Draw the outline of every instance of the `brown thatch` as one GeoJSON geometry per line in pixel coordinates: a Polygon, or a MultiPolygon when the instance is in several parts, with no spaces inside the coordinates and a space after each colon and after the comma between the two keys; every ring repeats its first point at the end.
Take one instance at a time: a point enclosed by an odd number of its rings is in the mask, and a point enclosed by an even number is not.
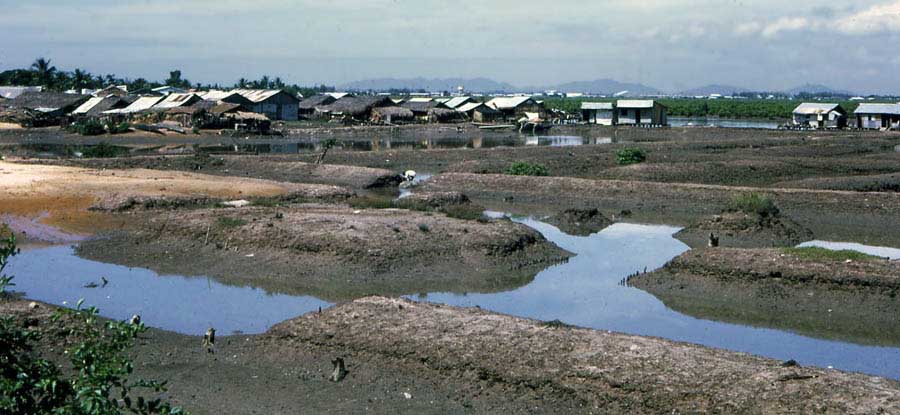
{"type": "Polygon", "coordinates": [[[410,109],[394,106],[389,107],[384,107],[374,108],[372,111],[372,120],[376,122],[382,122],[393,123],[414,121],[415,117],[414,113],[410,109]]]}
{"type": "Polygon", "coordinates": [[[428,117],[429,121],[434,122],[450,122],[459,121],[463,119],[463,114],[457,111],[452,109],[442,108],[433,108],[428,111],[428,117]]]}
{"type": "Polygon", "coordinates": [[[68,94],[57,92],[41,92],[27,91],[7,103],[9,107],[13,108],[36,109],[45,109],[60,110],[64,113],[70,112],[78,106],[89,99],[90,95],[68,94]]]}
{"type": "Polygon", "coordinates": [[[49,125],[45,115],[37,111],[23,108],[6,108],[4,109],[0,109],[0,122],[5,123],[11,123],[20,125],[24,127],[35,127],[49,125]]]}
{"type": "Polygon", "coordinates": [[[227,113],[233,113],[239,111],[243,105],[231,103],[223,102],[210,108],[209,110],[210,114],[219,115],[227,113]]]}
{"type": "Polygon", "coordinates": [[[412,102],[408,101],[402,103],[400,107],[406,108],[410,110],[417,115],[427,115],[430,109],[434,109],[437,105],[437,103],[433,101],[429,101],[423,102],[418,101],[412,102]]]}
{"type": "Polygon", "coordinates": [[[317,107],[322,106],[329,105],[335,102],[336,100],[333,96],[325,94],[321,94],[312,96],[301,101],[298,106],[301,111],[307,110],[309,113],[317,107]]]}
{"type": "Polygon", "coordinates": [[[317,108],[321,112],[325,112],[333,114],[339,114],[348,115],[357,118],[367,118],[373,108],[393,106],[393,102],[386,96],[349,96],[340,99],[329,105],[317,108]]]}

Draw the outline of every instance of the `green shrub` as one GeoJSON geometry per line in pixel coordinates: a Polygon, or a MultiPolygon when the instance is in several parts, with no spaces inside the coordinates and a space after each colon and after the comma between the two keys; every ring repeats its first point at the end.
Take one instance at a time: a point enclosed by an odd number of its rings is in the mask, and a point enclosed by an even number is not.
{"type": "Polygon", "coordinates": [[[521,161],[512,164],[505,170],[505,174],[523,176],[549,176],[549,171],[544,165],[521,161]]]}
{"type": "Polygon", "coordinates": [[[105,134],[106,130],[103,124],[98,121],[94,119],[87,119],[89,120],[80,121],[72,124],[69,129],[72,132],[85,136],[92,136],[105,134]]]}
{"type": "Polygon", "coordinates": [[[426,233],[430,232],[430,228],[427,224],[421,223],[423,224],[419,224],[418,227],[420,231],[426,233]]]}
{"type": "Polygon", "coordinates": [[[483,218],[483,208],[479,206],[471,204],[457,204],[453,205],[449,205],[443,208],[443,212],[449,217],[457,219],[468,220],[478,220],[483,218]]]}
{"type": "Polygon", "coordinates": [[[616,160],[619,165],[628,165],[640,163],[646,160],[646,156],[643,150],[639,148],[624,148],[616,151],[616,160]]]}
{"type": "Polygon", "coordinates": [[[111,145],[105,142],[101,142],[96,145],[83,147],[82,152],[83,156],[89,158],[111,158],[116,157],[126,152],[128,150],[115,146],[111,145]]]}
{"type": "Polygon", "coordinates": [[[350,206],[356,209],[386,209],[394,207],[393,201],[389,196],[369,195],[360,196],[354,197],[348,200],[350,206]]]}
{"type": "Polygon", "coordinates": [[[728,211],[736,212],[753,213],[763,216],[777,216],[780,212],[774,202],[768,197],[762,194],[753,192],[736,195],[732,199],[727,208],[728,211]]]}
{"type": "Polygon", "coordinates": [[[4,224],[0,229],[0,235],[3,239],[0,242],[0,295],[4,294],[7,287],[16,285],[12,281],[14,277],[3,274],[4,269],[7,267],[9,259],[10,258],[18,254],[19,250],[17,248],[15,234],[4,224]]]}
{"type": "Polygon", "coordinates": [[[240,218],[224,217],[218,217],[217,222],[218,226],[225,228],[230,228],[239,227],[248,224],[246,220],[240,218]]]}
{"type": "Polygon", "coordinates": [[[106,129],[109,134],[119,134],[126,133],[130,131],[130,124],[126,122],[119,123],[117,124],[110,121],[106,125],[106,129]]]}

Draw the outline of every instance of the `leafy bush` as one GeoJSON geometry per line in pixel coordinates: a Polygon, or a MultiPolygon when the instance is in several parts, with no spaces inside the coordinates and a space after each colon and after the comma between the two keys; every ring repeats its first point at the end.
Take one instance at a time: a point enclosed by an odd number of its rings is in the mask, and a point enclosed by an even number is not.
{"type": "Polygon", "coordinates": [[[619,165],[628,165],[640,163],[646,160],[646,156],[643,150],[639,148],[624,148],[616,151],[616,160],[619,165]]]}
{"type": "Polygon", "coordinates": [[[106,125],[106,129],[109,134],[119,134],[126,133],[130,131],[130,124],[126,122],[119,123],[117,124],[110,121],[106,125]]]}
{"type": "Polygon", "coordinates": [[[447,216],[452,218],[466,220],[478,220],[483,218],[483,208],[479,206],[471,204],[456,204],[454,205],[448,205],[442,209],[447,216]]]}
{"type": "Polygon", "coordinates": [[[106,130],[103,124],[98,121],[94,119],[89,119],[84,121],[80,121],[72,124],[70,127],[70,131],[85,136],[93,136],[105,134],[106,130]]]}
{"type": "Polygon", "coordinates": [[[394,202],[389,196],[369,195],[363,195],[365,196],[352,197],[348,202],[350,206],[356,209],[386,209],[394,207],[394,202]]]}
{"type": "Polygon", "coordinates": [[[82,151],[84,157],[93,158],[109,158],[116,157],[125,152],[126,150],[109,144],[105,142],[101,142],[96,145],[84,147],[82,151]]]}
{"type": "MultiPolygon", "coordinates": [[[[63,322],[64,326],[62,333],[75,339],[74,347],[67,347],[64,354],[70,357],[71,377],[66,377],[58,366],[39,356],[34,347],[43,339],[40,332],[21,327],[12,316],[0,318],[0,413],[20,414],[78,414],[95,415],[127,412],[141,414],[184,414],[181,408],[172,406],[158,398],[147,400],[142,395],[133,400],[133,391],[150,390],[157,393],[165,392],[165,383],[143,380],[130,381],[128,377],[133,373],[133,365],[127,355],[136,337],[147,330],[144,325],[112,321],[100,324],[97,308],[82,309],[80,300],[75,310],[62,310],[52,317],[52,322],[63,322]]],[[[5,268],[9,259],[18,252],[14,236],[9,236],[0,247],[0,273],[5,268]]],[[[4,289],[13,278],[4,276],[4,289]]]]}
{"type": "Polygon", "coordinates": [[[545,166],[540,164],[521,161],[522,162],[516,162],[512,164],[505,170],[505,174],[523,176],[549,176],[549,171],[545,166]]]}
{"type": "Polygon", "coordinates": [[[763,216],[777,216],[780,212],[774,202],[768,197],[762,194],[751,192],[734,196],[728,206],[727,210],[734,212],[754,213],[763,216]]]}
{"type": "Polygon", "coordinates": [[[0,241],[0,295],[4,294],[7,287],[16,285],[12,281],[14,277],[3,274],[3,273],[8,264],[9,258],[18,254],[19,251],[16,244],[15,234],[5,225],[0,228],[0,237],[6,234],[9,234],[0,241]]]}

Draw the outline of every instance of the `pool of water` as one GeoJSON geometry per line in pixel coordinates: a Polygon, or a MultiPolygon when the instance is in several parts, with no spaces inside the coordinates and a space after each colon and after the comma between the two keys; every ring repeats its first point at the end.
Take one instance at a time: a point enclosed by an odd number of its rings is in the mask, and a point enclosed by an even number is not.
{"type": "Polygon", "coordinates": [[[822,241],[817,240],[799,244],[798,247],[819,247],[832,250],[851,250],[870,255],[886,258],[893,260],[900,260],[900,249],[894,248],[865,245],[857,243],[822,241]]]}
{"type": "Polygon", "coordinates": [[[699,127],[741,128],[770,129],[778,129],[782,122],[767,120],[749,120],[739,119],[717,118],[701,118],[679,117],[669,117],[668,122],[671,127],[688,127],[692,126],[699,127]]]}
{"type": "Polygon", "coordinates": [[[77,257],[71,245],[25,250],[11,260],[7,274],[15,276],[15,291],[24,292],[27,298],[64,306],[74,306],[79,299],[84,299],[84,304],[98,307],[102,316],[123,320],[137,313],[147,325],[181,333],[197,335],[204,333],[207,327],[215,327],[221,334],[238,333],[261,333],[278,322],[332,305],[313,297],[269,294],[258,288],[223,285],[209,278],[160,275],[147,269],[129,267],[87,260],[77,257]],[[87,288],[91,283],[101,285],[101,276],[108,281],[106,286],[87,288]]]}
{"type": "MultiPolygon", "coordinates": [[[[871,346],[812,338],[785,331],[703,320],[673,311],[651,294],[628,286],[627,276],[637,272],[652,271],[689,248],[672,236],[679,228],[669,226],[617,223],[600,232],[584,237],[568,235],[551,225],[529,218],[512,218],[537,230],[557,245],[576,254],[568,262],[551,266],[539,273],[531,283],[508,292],[485,294],[435,292],[409,295],[414,300],[478,307],[503,313],[543,320],[557,320],[579,326],[673,339],[786,360],[794,359],[802,364],[856,371],[900,379],[900,348],[871,346]]],[[[16,276],[16,290],[26,292],[26,297],[61,305],[71,305],[83,297],[86,304],[97,306],[105,316],[121,319],[140,313],[148,325],[184,333],[199,334],[212,325],[223,333],[239,332],[260,333],[276,323],[331,304],[312,297],[273,295],[257,288],[222,285],[210,279],[160,275],[148,270],[101,263],[78,258],[70,246],[27,250],[13,259],[9,272],[16,276]],[[87,283],[100,282],[101,275],[110,282],[104,287],[86,288],[87,283]]],[[[489,213],[494,218],[503,214],[489,213]]]]}

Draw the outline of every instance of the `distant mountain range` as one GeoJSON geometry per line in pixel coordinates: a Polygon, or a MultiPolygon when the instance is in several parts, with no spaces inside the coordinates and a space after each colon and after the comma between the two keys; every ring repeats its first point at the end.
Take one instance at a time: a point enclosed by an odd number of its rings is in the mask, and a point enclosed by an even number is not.
{"type": "MultiPolygon", "coordinates": [[[[480,93],[513,93],[517,92],[530,93],[545,91],[557,91],[563,93],[575,92],[588,94],[611,95],[626,91],[628,96],[648,96],[665,95],[666,93],[654,87],[638,83],[627,83],[609,79],[570,82],[554,85],[530,87],[520,87],[486,78],[382,78],[357,81],[338,86],[340,90],[367,91],[408,90],[413,91],[423,90],[428,92],[447,91],[455,92],[458,86],[463,86],[467,92],[480,93]]],[[[693,96],[705,96],[716,94],[727,96],[736,93],[752,92],[756,90],[729,85],[712,84],[682,91],[676,95],[693,96]]],[[[833,89],[820,84],[806,84],[782,92],[788,95],[798,95],[802,93],[819,94],[854,95],[851,92],[833,89]]]]}

